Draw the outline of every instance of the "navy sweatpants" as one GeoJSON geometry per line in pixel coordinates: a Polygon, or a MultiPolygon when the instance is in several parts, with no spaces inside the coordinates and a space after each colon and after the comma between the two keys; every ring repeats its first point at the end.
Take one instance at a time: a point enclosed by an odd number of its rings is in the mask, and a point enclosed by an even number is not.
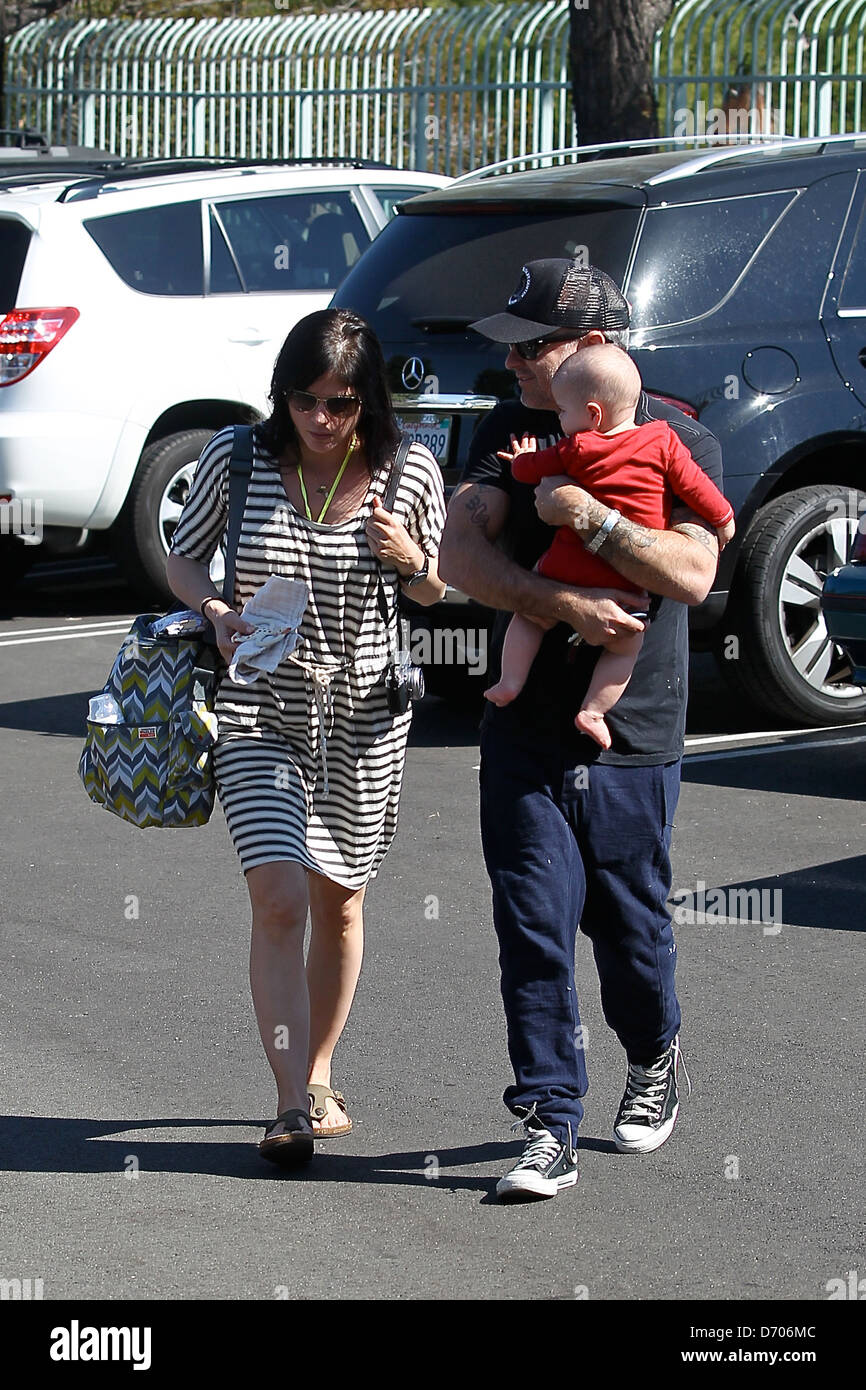
{"type": "Polygon", "coordinates": [[[537,1104],[536,1115],[563,1142],[568,1121],[575,1136],[588,1084],[574,973],[575,940],[578,926],[591,941],[600,981],[603,1012],[633,1062],[648,1062],[664,1051],[680,1028],[680,1012],[674,988],[675,946],[666,901],[671,887],[670,839],[679,790],[680,764],[644,767],[570,763],[558,746],[530,737],[517,740],[487,726],[481,740],[481,823],[483,850],[493,893],[494,922],[500,946],[501,986],[515,1083],[504,1092],[504,1103],[517,1115],[537,1104]]]}

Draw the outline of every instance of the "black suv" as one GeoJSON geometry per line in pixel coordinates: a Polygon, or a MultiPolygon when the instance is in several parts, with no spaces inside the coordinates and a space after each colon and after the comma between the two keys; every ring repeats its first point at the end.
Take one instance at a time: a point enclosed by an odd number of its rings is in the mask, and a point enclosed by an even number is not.
{"type": "Polygon", "coordinates": [[[382,339],[395,392],[421,410],[456,471],[464,460],[470,431],[441,393],[469,393],[504,398],[515,391],[500,348],[468,329],[470,322],[502,309],[525,260],[554,256],[576,256],[607,271],[623,288],[632,306],[632,351],[647,388],[698,417],[722,442],[726,493],[736,509],[738,535],[724,553],[715,588],[706,602],[692,612],[692,634],[716,650],[724,670],[741,690],[781,720],[819,724],[866,718],[866,691],[851,682],[850,662],[827,635],[819,603],[824,576],[846,560],[866,501],[866,146],[865,135],[718,148],[680,149],[565,162],[511,173],[484,170],[410,202],[361,259],[334,299],[366,316],[382,339]]]}

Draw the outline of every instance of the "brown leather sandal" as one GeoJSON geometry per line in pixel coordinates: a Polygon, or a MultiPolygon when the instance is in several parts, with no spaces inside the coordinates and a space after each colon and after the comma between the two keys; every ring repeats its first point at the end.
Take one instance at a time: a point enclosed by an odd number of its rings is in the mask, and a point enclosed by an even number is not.
{"type": "Polygon", "coordinates": [[[281,1113],[266,1129],[264,1137],[259,1146],[259,1152],[263,1158],[286,1167],[298,1167],[308,1162],[314,1157],[314,1146],[312,1126],[308,1113],[298,1108],[290,1108],[281,1113]],[[269,1138],[270,1131],[281,1122],[288,1128],[286,1133],[269,1138]]]}
{"type": "Polygon", "coordinates": [[[315,1136],[322,1139],[341,1137],[349,1133],[352,1128],[352,1122],[348,1115],[346,1103],[342,1093],[322,1084],[308,1082],[307,1090],[310,1101],[310,1114],[315,1136]],[[333,1099],[346,1117],[346,1124],[331,1127],[316,1124],[327,1116],[327,1108],[325,1103],[327,1099],[333,1099]]]}

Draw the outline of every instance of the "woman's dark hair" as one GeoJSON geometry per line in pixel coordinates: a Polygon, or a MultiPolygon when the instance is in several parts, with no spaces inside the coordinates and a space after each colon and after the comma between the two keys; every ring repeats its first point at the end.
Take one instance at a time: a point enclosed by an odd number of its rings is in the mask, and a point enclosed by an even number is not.
{"type": "Polygon", "coordinates": [[[400,435],[387,386],[385,362],[378,339],[364,319],[344,307],[315,312],[305,317],[291,330],[280,351],[275,364],[269,396],[272,406],[271,416],[256,427],[257,438],[271,455],[278,457],[287,444],[297,447],[297,436],[285,396],[290,389],[305,390],[321,376],[332,373],[345,381],[359,398],[362,407],[356,430],[371,472],[398,447],[400,435]]]}

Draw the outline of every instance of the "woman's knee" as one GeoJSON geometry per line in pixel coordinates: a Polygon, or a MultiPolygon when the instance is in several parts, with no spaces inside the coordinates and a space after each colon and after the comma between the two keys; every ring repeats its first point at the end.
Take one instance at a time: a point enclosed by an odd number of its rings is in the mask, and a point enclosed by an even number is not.
{"type": "Polygon", "coordinates": [[[295,932],[303,933],[306,923],[308,904],[305,873],[298,864],[277,863],[258,866],[247,873],[247,883],[251,901],[254,931],[280,936],[295,932]]]}
{"type": "Polygon", "coordinates": [[[313,930],[321,935],[330,935],[344,939],[363,932],[363,903],[365,889],[349,890],[318,875],[310,875],[310,904],[313,930]]]}

